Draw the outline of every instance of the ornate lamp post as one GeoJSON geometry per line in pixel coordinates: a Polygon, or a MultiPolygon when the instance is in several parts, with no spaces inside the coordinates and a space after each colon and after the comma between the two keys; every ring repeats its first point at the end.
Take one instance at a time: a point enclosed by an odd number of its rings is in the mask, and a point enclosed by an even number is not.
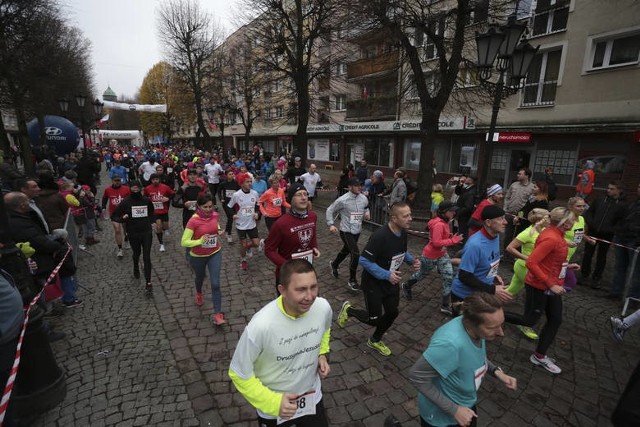
{"type": "Polygon", "coordinates": [[[483,192],[486,187],[488,172],[491,165],[498,112],[500,108],[501,101],[514,94],[522,88],[529,68],[539,48],[534,48],[527,42],[521,40],[527,29],[527,25],[517,22],[516,14],[510,16],[507,23],[503,25],[493,25],[484,33],[476,33],[478,77],[481,83],[493,97],[491,121],[487,137],[486,161],[481,171],[478,186],[483,192]],[[498,74],[497,81],[491,81],[494,67],[498,74]]]}
{"type": "Polygon", "coordinates": [[[86,98],[87,96],[80,94],[75,95],[75,99],[80,111],[80,120],[82,136],[83,150],[83,156],[87,156],[87,149],[85,141],[85,136],[84,113],[84,109],[86,98]]]}
{"type": "MultiPolygon", "coordinates": [[[[96,115],[96,121],[101,119],[101,116],[103,112],[104,103],[100,102],[100,101],[97,97],[92,104],[94,109],[95,117],[96,115]]],[[[96,128],[96,134],[99,134],[99,129],[97,125],[96,128]]],[[[96,144],[96,140],[94,136],[93,143],[95,146],[96,144]]]]}

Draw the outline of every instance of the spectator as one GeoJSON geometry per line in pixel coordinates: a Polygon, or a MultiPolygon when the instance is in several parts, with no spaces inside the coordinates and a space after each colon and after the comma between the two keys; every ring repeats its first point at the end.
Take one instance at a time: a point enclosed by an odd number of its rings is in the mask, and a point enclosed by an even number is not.
{"type": "Polygon", "coordinates": [[[530,212],[535,208],[549,210],[548,193],[547,183],[543,181],[535,182],[532,188],[532,194],[527,202],[522,209],[521,214],[517,217],[513,219],[516,225],[516,231],[515,229],[516,236],[526,228],[531,225],[527,218],[530,212]]]}
{"type": "MultiPolygon", "coordinates": [[[[622,220],[616,224],[615,229],[614,243],[621,245],[615,247],[615,262],[614,275],[609,294],[610,298],[618,299],[625,293],[625,283],[634,253],[631,248],[637,248],[640,244],[640,183],[637,188],[638,199],[626,207],[622,216],[622,220]]],[[[629,296],[638,298],[640,295],[640,261],[638,261],[632,274],[631,287],[627,291],[629,296]]]]}
{"type": "Polygon", "coordinates": [[[474,210],[475,200],[477,196],[476,181],[476,177],[471,176],[467,176],[464,182],[458,185],[455,190],[458,195],[458,199],[456,203],[459,209],[457,213],[458,225],[458,233],[463,236],[463,242],[466,242],[470,236],[469,233],[469,221],[474,210]]]}
{"type": "Polygon", "coordinates": [[[586,200],[592,192],[595,182],[595,171],[594,173],[595,163],[591,160],[586,160],[584,166],[583,171],[578,176],[579,181],[576,187],[576,196],[581,197],[586,200]]]}
{"type": "Polygon", "coordinates": [[[431,217],[436,217],[438,213],[437,214],[438,207],[442,201],[444,201],[443,187],[442,184],[434,184],[432,187],[431,198],[432,201],[431,206],[431,217]]]}
{"type": "Polygon", "coordinates": [[[360,165],[356,170],[356,176],[362,185],[364,185],[365,180],[368,178],[369,174],[366,159],[365,161],[364,159],[360,161],[360,165]]]}
{"type": "Polygon", "coordinates": [[[394,203],[405,202],[407,197],[407,188],[406,184],[404,180],[405,172],[399,169],[394,172],[394,181],[391,188],[389,204],[393,205],[394,203]]]}
{"type": "Polygon", "coordinates": [[[510,185],[505,195],[504,208],[507,215],[508,221],[505,232],[504,246],[508,245],[513,239],[515,235],[517,220],[516,218],[527,202],[533,191],[533,184],[531,181],[531,171],[527,168],[521,168],[517,174],[517,180],[510,185]]]}
{"type": "MultiPolygon", "coordinates": [[[[606,194],[595,199],[590,207],[585,214],[586,223],[591,237],[611,241],[613,238],[616,226],[624,216],[626,206],[622,192],[622,184],[618,181],[611,181],[607,188],[606,194]]],[[[606,260],[609,244],[603,241],[596,240],[596,244],[585,246],[581,268],[582,276],[581,282],[595,289],[599,289],[602,277],[606,264],[606,260]],[[592,258],[597,249],[596,262],[595,267],[592,272],[592,258]]]]}
{"type": "Polygon", "coordinates": [[[470,230],[469,234],[472,235],[478,231],[482,228],[482,221],[481,217],[482,211],[486,206],[491,205],[500,205],[504,199],[504,195],[503,188],[498,184],[494,184],[486,190],[487,198],[478,204],[471,217],[468,224],[470,230]]]}
{"type": "Polygon", "coordinates": [[[548,200],[553,202],[556,198],[557,194],[557,185],[553,176],[554,169],[550,166],[545,168],[545,174],[544,179],[548,187],[548,200]]]}

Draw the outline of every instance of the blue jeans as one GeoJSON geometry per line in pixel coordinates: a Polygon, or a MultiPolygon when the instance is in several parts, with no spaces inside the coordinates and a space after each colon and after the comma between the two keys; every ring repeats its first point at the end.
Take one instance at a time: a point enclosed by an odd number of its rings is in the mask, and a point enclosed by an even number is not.
{"type": "MultiPolygon", "coordinates": [[[[629,269],[634,255],[634,251],[617,246],[615,246],[615,263],[614,276],[610,290],[610,294],[615,295],[622,295],[625,290],[625,286],[629,269]]],[[[628,290],[628,296],[636,297],[640,296],[640,256],[639,254],[634,270],[630,288],[628,290]]],[[[635,241],[632,239],[626,239],[622,237],[615,237],[613,242],[629,247],[635,247],[635,241]]]]}
{"type": "Polygon", "coordinates": [[[212,292],[212,299],[214,310],[217,313],[222,311],[221,303],[220,280],[220,274],[222,258],[221,250],[212,255],[207,257],[190,256],[189,260],[195,273],[195,284],[197,292],[202,292],[203,283],[207,269],[208,269],[212,292]]]}
{"type": "Polygon", "coordinates": [[[60,278],[60,282],[63,293],[62,301],[66,303],[70,303],[76,300],[76,281],[74,276],[69,276],[62,278],[60,278]]]}
{"type": "Polygon", "coordinates": [[[417,282],[421,280],[427,276],[432,269],[437,268],[437,270],[440,274],[442,278],[442,296],[448,296],[451,292],[451,286],[453,279],[453,269],[449,255],[446,254],[436,259],[430,259],[423,256],[420,257],[420,270],[412,274],[411,280],[417,282]]]}

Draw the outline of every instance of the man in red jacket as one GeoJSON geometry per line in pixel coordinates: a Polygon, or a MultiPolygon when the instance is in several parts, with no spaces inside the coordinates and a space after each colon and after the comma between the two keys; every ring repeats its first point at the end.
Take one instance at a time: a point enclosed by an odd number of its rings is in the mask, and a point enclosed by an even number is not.
{"type": "Polygon", "coordinates": [[[169,230],[169,202],[175,193],[173,190],[166,185],[160,182],[160,176],[155,173],[150,178],[151,184],[145,187],[144,191],[144,195],[150,199],[154,207],[154,214],[156,218],[155,227],[156,236],[160,245],[159,252],[164,252],[165,248],[163,242],[163,232],[169,230]]]}
{"type": "MultiPolygon", "coordinates": [[[[118,175],[114,175],[112,179],[112,186],[105,188],[101,203],[103,212],[106,212],[107,202],[109,205],[109,209],[108,213],[110,219],[111,218],[116,208],[130,193],[129,187],[122,185],[122,178],[118,175]]],[[[122,223],[112,219],[112,224],[114,231],[115,241],[118,248],[117,257],[122,260],[123,257],[123,250],[122,250],[124,230],[122,223]]]]}
{"type": "Polygon", "coordinates": [[[265,243],[265,254],[276,266],[275,272],[276,278],[276,290],[279,283],[279,277],[280,267],[289,259],[303,258],[313,264],[314,258],[320,257],[320,252],[317,247],[316,230],[317,214],[309,209],[309,203],[308,194],[304,186],[300,183],[293,183],[287,194],[287,200],[291,205],[290,211],[279,218],[272,226],[265,243]]]}

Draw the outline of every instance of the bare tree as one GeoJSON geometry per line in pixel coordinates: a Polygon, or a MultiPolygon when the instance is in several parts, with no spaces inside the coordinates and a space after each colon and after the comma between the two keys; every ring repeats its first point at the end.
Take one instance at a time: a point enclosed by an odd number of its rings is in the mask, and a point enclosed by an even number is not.
{"type": "Polygon", "coordinates": [[[295,147],[301,157],[306,157],[306,147],[307,139],[306,130],[311,112],[310,86],[318,76],[324,74],[330,65],[330,58],[321,58],[314,55],[321,42],[329,37],[332,23],[335,17],[338,4],[335,0],[246,0],[247,10],[254,11],[250,39],[263,47],[264,54],[258,56],[262,68],[261,72],[268,73],[274,79],[288,79],[291,83],[293,93],[297,101],[290,104],[287,109],[289,114],[295,117],[297,128],[295,147]]]}
{"type": "Polygon", "coordinates": [[[178,73],[193,93],[194,98],[197,124],[196,137],[203,137],[210,143],[203,116],[203,104],[207,90],[207,79],[212,75],[213,59],[212,59],[215,48],[219,43],[220,33],[209,14],[201,10],[198,2],[194,0],[169,0],[162,4],[158,11],[158,18],[159,38],[165,49],[165,55],[168,61],[178,73]]]}

